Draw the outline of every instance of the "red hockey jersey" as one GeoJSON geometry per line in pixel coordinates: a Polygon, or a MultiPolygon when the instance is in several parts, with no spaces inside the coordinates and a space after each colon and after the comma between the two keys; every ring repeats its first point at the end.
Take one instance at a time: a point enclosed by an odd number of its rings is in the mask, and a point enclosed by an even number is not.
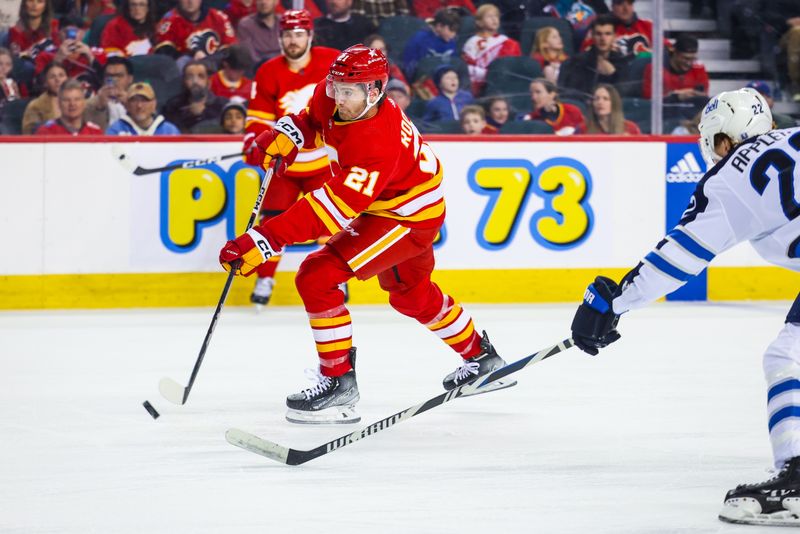
{"type": "Polygon", "coordinates": [[[152,46],[150,39],[146,36],[139,36],[134,32],[133,28],[124,16],[117,16],[108,22],[101,35],[100,42],[100,46],[105,50],[107,55],[126,56],[144,55],[150,53],[152,46]]]}
{"type": "MultiPolygon", "coordinates": [[[[652,21],[636,17],[629,25],[620,22],[615,25],[615,41],[619,52],[624,55],[636,55],[646,52],[650,52],[652,45],[652,21]]],[[[591,32],[588,32],[581,46],[582,51],[588,50],[593,44],[591,32]]],[[[670,44],[665,39],[665,46],[670,44]]]]}
{"type": "Polygon", "coordinates": [[[250,98],[252,90],[252,82],[249,78],[243,77],[235,82],[231,82],[224,77],[222,69],[211,77],[210,84],[210,91],[216,95],[229,100],[233,97],[239,97],[245,100],[250,98]]]}
{"type": "Polygon", "coordinates": [[[165,46],[173,46],[181,55],[190,54],[200,51],[210,55],[216,52],[219,48],[231,45],[236,41],[234,30],[227,16],[221,11],[211,8],[204,8],[205,12],[197,23],[191,22],[180,14],[176,8],[167,12],[158,24],[156,35],[156,50],[165,46]]]}
{"type": "MultiPolygon", "coordinates": [[[[310,63],[299,72],[291,70],[285,56],[277,56],[264,63],[258,70],[253,83],[246,121],[246,133],[252,132],[257,135],[274,124],[277,119],[287,114],[297,114],[307,107],[317,83],[327,76],[329,67],[340,52],[334,49],[323,47],[312,47],[310,63]]],[[[287,175],[295,177],[309,176],[318,172],[329,164],[323,148],[313,148],[301,151],[294,164],[288,169],[287,175]]]]}
{"type": "MultiPolygon", "coordinates": [[[[677,73],[672,70],[667,62],[663,71],[663,96],[665,97],[677,89],[695,89],[708,94],[709,90],[709,78],[705,68],[701,63],[695,62],[687,73],[677,73]]],[[[643,75],[642,97],[649,100],[652,96],[652,64],[648,63],[645,67],[643,75]]]]}
{"type": "Polygon", "coordinates": [[[36,31],[32,32],[25,29],[20,21],[8,30],[8,41],[9,47],[14,54],[30,58],[35,60],[40,52],[47,49],[57,49],[60,44],[59,33],[59,24],[57,20],[52,20],[48,32],[44,28],[40,28],[36,31]]]}
{"type": "Polygon", "coordinates": [[[41,125],[35,132],[36,135],[70,135],[74,136],[91,135],[101,135],[105,132],[97,125],[89,121],[84,122],[79,130],[73,131],[67,128],[60,119],[52,119],[41,125]]]}
{"type": "Polygon", "coordinates": [[[305,147],[324,145],[329,154],[333,177],[322,187],[307,194],[282,215],[264,222],[263,229],[277,247],[316,238],[327,233],[334,234],[346,227],[353,218],[362,213],[399,220],[404,226],[422,228],[438,228],[444,220],[445,208],[442,186],[442,169],[438,159],[408,118],[391,99],[385,99],[373,117],[355,121],[337,122],[335,102],[325,94],[325,81],[318,83],[308,109],[290,117],[303,136],[305,147]]]}

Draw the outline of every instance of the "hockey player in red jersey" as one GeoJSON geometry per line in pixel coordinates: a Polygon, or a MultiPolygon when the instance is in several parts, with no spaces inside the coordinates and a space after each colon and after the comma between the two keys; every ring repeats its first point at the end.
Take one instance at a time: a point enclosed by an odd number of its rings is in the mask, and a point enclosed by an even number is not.
{"type": "MultiPolygon", "coordinates": [[[[282,117],[273,128],[257,136],[254,149],[262,153],[265,167],[277,156],[284,158],[274,173],[279,174],[296,159],[299,149],[326,146],[334,176],[321,187],[303,196],[282,214],[264,222],[224,246],[219,257],[223,266],[246,276],[289,244],[306,241],[329,232],[332,236],[324,247],[306,258],[297,273],[296,284],[308,314],[319,357],[317,384],[287,398],[287,419],[293,422],[357,422],[360,418],[353,408],[359,397],[354,367],[355,357],[350,316],[337,285],[354,277],[365,280],[377,275],[381,288],[388,292],[390,304],[401,313],[419,321],[461,356],[461,366],[443,380],[447,391],[505,364],[486,337],[478,335],[470,315],[452,298],[431,281],[434,259],[432,244],[445,218],[441,164],[409,119],[383,92],[388,80],[388,63],[382,52],[358,44],[345,50],[331,65],[326,79],[317,85],[308,109],[282,117]]],[[[514,385],[508,382],[494,385],[493,389],[514,385]]]]}
{"type": "MultiPolygon", "coordinates": [[[[258,166],[262,163],[260,153],[252,150],[254,141],[257,135],[274,127],[276,119],[290,113],[298,113],[306,107],[317,83],[326,77],[330,64],[341,52],[330,48],[312,46],[313,32],[313,19],[307,10],[286,11],[280,18],[280,25],[282,54],[264,63],[257,71],[247,116],[244,149],[248,163],[258,166]]],[[[274,176],[266,195],[262,209],[263,221],[285,211],[296,201],[301,193],[307,193],[321,187],[331,176],[328,160],[324,148],[315,147],[310,149],[302,149],[295,162],[281,176],[274,176]]],[[[281,255],[275,255],[257,269],[257,281],[250,300],[258,306],[266,305],[271,297],[274,284],[274,277],[281,255]]]]}
{"type": "Polygon", "coordinates": [[[166,54],[176,58],[185,55],[195,59],[201,59],[212,55],[221,49],[233,44],[236,40],[234,30],[226,14],[219,10],[207,7],[202,0],[179,0],[177,6],[166,13],[157,26],[155,53],[166,54]]]}

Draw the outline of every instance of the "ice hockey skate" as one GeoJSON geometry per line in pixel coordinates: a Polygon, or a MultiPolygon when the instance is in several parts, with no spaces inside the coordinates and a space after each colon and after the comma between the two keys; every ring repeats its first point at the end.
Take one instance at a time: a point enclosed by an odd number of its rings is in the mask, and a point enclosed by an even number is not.
{"type": "Polygon", "coordinates": [[[339,377],[328,377],[323,375],[317,370],[306,369],[308,377],[317,383],[312,387],[288,396],[286,402],[288,408],[286,418],[289,422],[301,424],[342,424],[359,422],[362,418],[355,412],[354,405],[360,399],[354,367],[356,350],[354,346],[350,351],[350,359],[353,369],[339,377]]]}
{"type": "Polygon", "coordinates": [[[726,522],[741,524],[772,526],[800,526],[800,457],[795,457],[786,462],[780,470],[771,478],[763,483],[745,484],[729,491],[725,499],[723,507],[719,514],[719,519],[726,522]]]}
{"type": "Polygon", "coordinates": [[[255,286],[250,298],[251,303],[255,304],[258,311],[262,311],[264,307],[268,304],[272,294],[275,282],[273,277],[265,277],[263,278],[258,278],[255,286]]]}
{"type": "MultiPolygon", "coordinates": [[[[463,365],[445,377],[443,381],[444,388],[449,391],[457,387],[470,382],[481,376],[489,373],[506,365],[505,361],[499,356],[491,343],[485,330],[480,342],[481,352],[472,358],[464,360],[463,365]]],[[[510,387],[516,385],[517,381],[504,378],[485,385],[475,392],[465,396],[474,395],[510,387]]]]}

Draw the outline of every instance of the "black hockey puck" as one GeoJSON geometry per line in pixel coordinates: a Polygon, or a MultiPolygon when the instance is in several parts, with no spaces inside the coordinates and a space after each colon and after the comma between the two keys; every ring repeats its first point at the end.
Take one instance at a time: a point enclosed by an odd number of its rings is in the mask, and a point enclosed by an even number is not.
{"type": "Polygon", "coordinates": [[[143,406],[154,420],[158,418],[160,415],[156,410],[151,404],[151,403],[147,400],[143,402],[143,406]]]}

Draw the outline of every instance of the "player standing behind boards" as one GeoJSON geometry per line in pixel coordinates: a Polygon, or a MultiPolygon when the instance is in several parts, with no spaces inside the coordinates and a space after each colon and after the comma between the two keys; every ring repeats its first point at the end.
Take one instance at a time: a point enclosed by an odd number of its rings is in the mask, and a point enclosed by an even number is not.
{"type": "MultiPolygon", "coordinates": [[[[313,23],[310,13],[306,10],[285,11],[280,20],[280,41],[282,54],[262,64],[256,74],[247,113],[244,146],[246,160],[249,164],[259,166],[263,161],[260,153],[253,149],[256,136],[274,127],[277,118],[293,113],[300,113],[308,104],[316,84],[326,76],[329,65],[339,54],[338,50],[322,47],[312,47],[313,23]]],[[[276,173],[271,182],[262,205],[262,222],[283,212],[295,202],[301,193],[307,193],[320,187],[332,176],[324,148],[302,149],[294,163],[283,173],[276,173]]],[[[280,260],[280,255],[275,255],[258,268],[256,284],[250,300],[258,306],[265,306],[271,297],[274,285],[274,275],[280,260]]]]}
{"type": "MultiPolygon", "coordinates": [[[[317,85],[307,110],[281,117],[274,129],[261,133],[254,143],[266,167],[277,155],[284,157],[282,167],[293,162],[299,149],[324,146],[331,155],[332,178],[323,186],[303,196],[284,213],[257,226],[223,247],[219,260],[227,270],[234,261],[240,260],[239,274],[248,275],[286,246],[328,233],[333,235],[322,249],[309,255],[298,269],[296,284],[309,318],[319,357],[315,386],[287,397],[287,420],[298,423],[357,422],[360,418],[353,409],[359,397],[354,368],[355,354],[350,316],[338,285],[354,277],[364,281],[377,275],[381,288],[388,292],[390,304],[398,311],[419,321],[460,355],[462,365],[443,380],[447,391],[505,364],[486,337],[479,336],[468,313],[430,279],[434,264],[433,243],[445,218],[441,163],[403,112],[383,92],[388,80],[388,61],[379,50],[356,45],[345,50],[330,66],[328,78],[317,85]]],[[[508,381],[493,388],[513,386],[508,381]]]]}
{"type": "MultiPolygon", "coordinates": [[[[620,285],[605,277],[598,277],[588,288],[572,323],[573,339],[580,348],[591,354],[619,338],[616,327],[620,314],[645,305],[681,287],[689,278],[700,273],[715,256],[742,241],[749,240],[758,253],[769,262],[793,270],[800,270],[800,205],[795,196],[800,188],[800,128],[774,130],[771,113],[765,99],[753,89],[746,89],[721,93],[705,106],[699,126],[702,152],[711,168],[699,183],[681,220],[636,267],[625,276],[620,285]]],[[[764,483],[741,485],[727,493],[719,519],[735,523],[800,525],[800,357],[800,298],[799,294],[787,315],[786,324],[764,354],[763,365],[768,388],[769,432],[778,474],[764,483]]]]}

